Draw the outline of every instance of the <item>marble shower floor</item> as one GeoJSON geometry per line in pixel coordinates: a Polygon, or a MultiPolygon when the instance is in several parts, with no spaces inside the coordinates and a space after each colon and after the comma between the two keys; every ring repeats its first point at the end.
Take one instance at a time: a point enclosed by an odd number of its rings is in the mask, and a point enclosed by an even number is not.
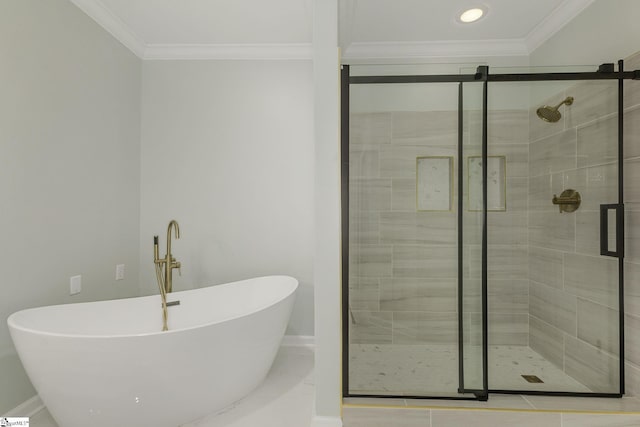
{"type": "MultiPolygon", "coordinates": [[[[456,346],[434,345],[395,345],[351,344],[350,349],[350,389],[352,394],[425,395],[456,395],[458,387],[458,351],[456,346]]],[[[567,375],[560,369],[528,347],[520,346],[490,346],[489,351],[489,389],[512,390],[532,390],[582,392],[591,392],[588,388],[567,375]],[[529,383],[520,375],[535,375],[545,382],[541,384],[529,383]]],[[[481,368],[479,363],[480,347],[469,347],[467,354],[479,357],[473,361],[468,357],[465,366],[466,383],[470,388],[475,384],[481,384],[480,374],[481,368]]]]}

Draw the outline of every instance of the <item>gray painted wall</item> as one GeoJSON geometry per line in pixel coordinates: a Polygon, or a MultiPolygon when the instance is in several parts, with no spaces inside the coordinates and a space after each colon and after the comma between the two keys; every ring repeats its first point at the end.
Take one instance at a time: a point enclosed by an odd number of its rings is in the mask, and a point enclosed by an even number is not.
{"type": "Polygon", "coordinates": [[[3,280],[0,310],[0,415],[35,394],[16,355],[5,320],[11,313],[24,308],[56,304],[127,297],[138,294],[140,86],[140,60],[71,3],[64,0],[3,0],[0,4],[0,156],[0,221],[3,225],[0,252],[3,280]],[[82,293],[69,296],[69,277],[82,274],[82,293]],[[115,282],[115,266],[120,263],[126,264],[125,280],[115,282]]]}
{"type": "Polygon", "coordinates": [[[297,277],[301,284],[288,333],[294,335],[313,335],[313,247],[314,217],[312,65],[310,61],[146,61],[143,66],[140,267],[141,288],[143,295],[157,293],[152,257],[153,235],[159,235],[163,256],[168,221],[178,219],[182,237],[173,243],[172,252],[182,263],[182,277],[175,275],[174,290],[195,288],[263,275],[285,274],[297,277]]]}

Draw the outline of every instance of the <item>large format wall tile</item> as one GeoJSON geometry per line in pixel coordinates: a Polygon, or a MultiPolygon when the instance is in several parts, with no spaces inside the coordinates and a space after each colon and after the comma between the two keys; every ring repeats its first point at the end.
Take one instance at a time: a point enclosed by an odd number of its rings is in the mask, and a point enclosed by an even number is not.
{"type": "Polygon", "coordinates": [[[565,108],[566,121],[565,126],[568,128],[579,126],[617,112],[618,108],[617,99],[617,81],[599,81],[589,80],[587,81],[580,81],[567,91],[567,95],[574,96],[574,101],[572,105],[565,108]]]}
{"type": "Polygon", "coordinates": [[[380,311],[380,300],[379,296],[380,290],[380,279],[376,278],[360,277],[351,277],[349,280],[349,308],[353,310],[380,311]]]}
{"type": "MultiPolygon", "coordinates": [[[[488,137],[492,144],[512,144],[516,143],[520,144],[527,145],[529,140],[529,110],[496,110],[489,108],[487,113],[488,123],[487,127],[488,133],[488,137]]],[[[464,127],[469,131],[470,139],[475,142],[482,139],[482,112],[479,110],[466,111],[464,127]]]]}
{"type": "Polygon", "coordinates": [[[349,178],[375,178],[379,177],[379,149],[354,149],[352,148],[349,153],[349,178]]]}
{"type": "Polygon", "coordinates": [[[361,311],[353,310],[353,315],[355,322],[349,318],[350,326],[350,330],[349,338],[351,343],[383,344],[392,342],[392,312],[368,311],[361,311]]]}
{"type": "Polygon", "coordinates": [[[630,362],[640,367],[640,317],[627,314],[625,317],[625,359],[630,362]]]}
{"type": "Polygon", "coordinates": [[[625,364],[625,396],[631,396],[640,397],[640,366],[633,364],[627,361],[625,364]]]}
{"type": "MultiPolygon", "coordinates": [[[[513,279],[493,279],[488,282],[488,303],[491,313],[501,313],[528,314],[529,310],[529,280],[515,278],[513,279]]],[[[463,281],[463,288],[464,312],[481,312],[481,279],[467,279],[463,281]]]]}
{"type": "Polygon", "coordinates": [[[349,140],[350,144],[389,144],[391,140],[391,113],[363,113],[353,114],[350,114],[350,130],[349,140]]]}
{"type": "Polygon", "coordinates": [[[528,208],[529,212],[536,211],[545,211],[549,212],[553,211],[557,211],[557,206],[552,205],[551,201],[554,193],[553,186],[553,179],[554,175],[550,174],[545,174],[529,178],[528,189],[528,208]]]}
{"type": "Polygon", "coordinates": [[[579,171],[582,174],[580,182],[577,182],[574,189],[580,192],[581,196],[581,203],[579,211],[588,210],[598,211],[601,204],[608,204],[617,203],[618,199],[618,172],[617,163],[589,167],[579,171]]]}
{"type": "Polygon", "coordinates": [[[525,279],[513,278],[511,279],[492,279],[488,284],[488,303],[491,308],[492,313],[517,313],[524,314],[528,313],[529,296],[528,287],[528,281],[525,279]]]}
{"type": "Polygon", "coordinates": [[[457,280],[453,279],[428,279],[406,278],[390,278],[381,280],[380,297],[380,306],[383,311],[418,311],[441,312],[453,312],[457,311],[457,280]]]}
{"type": "MultiPolygon", "coordinates": [[[[640,81],[632,80],[626,80],[624,83],[624,93],[625,109],[632,106],[640,105],[640,81]]],[[[625,70],[635,70],[640,69],[640,53],[636,53],[625,59],[625,65],[624,63],[625,70]]]]}
{"type": "MultiPolygon", "coordinates": [[[[574,213],[576,218],[576,252],[595,256],[600,256],[600,215],[599,211],[579,211],[574,213]]],[[[608,230],[609,236],[609,248],[615,249],[616,242],[615,223],[610,222],[608,230]]]]}
{"type": "Polygon", "coordinates": [[[617,115],[606,119],[602,119],[583,127],[577,128],[577,151],[578,167],[593,166],[617,161],[618,155],[618,144],[617,115]]]}
{"type": "Polygon", "coordinates": [[[556,328],[534,316],[529,316],[529,344],[532,349],[544,357],[549,361],[562,369],[564,362],[564,335],[562,331],[556,328]]]}
{"type": "Polygon", "coordinates": [[[394,245],[393,250],[393,277],[450,278],[457,278],[457,250],[456,246],[452,246],[436,245],[432,246],[418,245],[394,245]]]}
{"type": "Polygon", "coordinates": [[[411,138],[410,145],[422,144],[427,145],[456,145],[458,138],[458,114],[454,111],[430,111],[428,112],[396,112],[392,113],[392,133],[393,143],[403,143],[402,139],[411,138]]]}
{"type": "Polygon", "coordinates": [[[625,262],[625,288],[624,286],[625,294],[625,312],[632,315],[640,317],[640,264],[628,262],[625,262]]]}
{"type": "MultiPolygon", "coordinates": [[[[489,338],[488,342],[489,346],[500,346],[504,345],[519,346],[528,346],[528,315],[524,314],[500,313],[496,313],[490,312],[488,316],[488,334],[489,338]]],[[[481,348],[483,336],[482,335],[482,316],[480,312],[465,313],[463,318],[464,330],[464,342],[470,344],[469,348],[481,348]]]]}
{"type": "MultiPolygon", "coordinates": [[[[526,245],[490,245],[488,248],[488,276],[489,280],[507,280],[517,278],[527,278],[528,268],[527,254],[528,250],[526,245]]],[[[481,277],[482,257],[481,245],[466,245],[464,249],[465,266],[465,277],[477,278],[481,277]]]]}
{"type": "Polygon", "coordinates": [[[574,251],[575,247],[575,216],[555,211],[534,211],[529,213],[529,243],[534,246],[566,251],[574,251]]]}
{"type": "Polygon", "coordinates": [[[528,208],[528,192],[529,180],[525,177],[507,177],[506,188],[506,211],[511,213],[518,212],[523,214],[527,212],[528,208]]]}
{"type": "Polygon", "coordinates": [[[499,144],[519,144],[528,145],[529,139],[529,110],[489,110],[487,114],[488,116],[488,136],[492,146],[499,144]]]}
{"type": "Polygon", "coordinates": [[[393,322],[393,344],[452,344],[458,342],[457,332],[458,330],[457,322],[458,318],[455,312],[442,313],[434,312],[395,312],[393,322]]]}
{"type": "MultiPolygon", "coordinates": [[[[624,97],[625,109],[633,107],[640,105],[640,81],[634,80],[626,80],[624,84],[625,84],[624,97]]],[[[640,68],[639,66],[636,69],[640,68]]]]}
{"type": "Polygon", "coordinates": [[[539,247],[529,246],[529,278],[533,281],[560,289],[563,289],[563,253],[559,251],[539,247]]]}
{"type": "Polygon", "coordinates": [[[350,212],[359,212],[386,211],[390,210],[391,204],[391,179],[351,179],[350,186],[349,208],[350,212]]]}
{"type": "Polygon", "coordinates": [[[380,242],[379,219],[379,212],[358,211],[350,212],[349,229],[349,243],[353,245],[366,244],[376,244],[380,242]]]}
{"type": "MultiPolygon", "coordinates": [[[[529,238],[529,233],[527,225],[527,216],[521,212],[488,212],[488,245],[527,245],[529,238]]],[[[464,233],[466,243],[482,244],[481,236],[473,233],[464,233]]]]}
{"type": "Polygon", "coordinates": [[[640,185],[637,184],[640,183],[640,158],[635,158],[624,161],[624,185],[625,207],[626,209],[640,211],[640,185]]]}
{"type": "MultiPolygon", "coordinates": [[[[529,346],[529,330],[528,332],[529,317],[527,314],[509,313],[499,313],[491,312],[489,315],[489,325],[488,329],[489,337],[488,341],[489,345],[504,345],[529,346]]],[[[481,341],[474,344],[480,345],[481,341]]]]}
{"type": "Polygon", "coordinates": [[[640,264],[640,211],[625,211],[625,259],[628,261],[640,264]]]}
{"type": "Polygon", "coordinates": [[[448,245],[456,241],[457,217],[455,213],[451,212],[384,212],[380,214],[380,237],[381,243],[396,244],[416,243],[417,244],[441,244],[448,245]]]}
{"type": "Polygon", "coordinates": [[[575,296],[554,288],[539,283],[531,282],[529,292],[530,315],[534,316],[555,327],[567,333],[575,336],[576,332],[576,308],[577,300],[575,296]]]}
{"type": "Polygon", "coordinates": [[[535,176],[559,172],[576,168],[576,133],[575,129],[570,129],[530,144],[530,176],[535,176]]]}
{"type": "Polygon", "coordinates": [[[592,392],[605,393],[615,393],[619,391],[619,360],[581,340],[565,335],[565,372],[589,388],[592,392]]]}
{"type": "MultiPolygon", "coordinates": [[[[624,133],[625,147],[624,153],[625,159],[631,158],[640,157],[640,108],[636,108],[626,112],[624,118],[624,133]]],[[[635,82],[634,85],[639,85],[640,82],[635,82]]]]}
{"type": "MultiPolygon", "coordinates": [[[[502,156],[506,157],[506,174],[507,178],[526,178],[529,174],[529,149],[528,145],[520,144],[495,144],[491,143],[488,148],[488,156],[502,156]]],[[[472,156],[480,156],[482,151],[473,152],[470,150],[465,150],[465,158],[472,156]]]]}
{"type": "Polygon", "coordinates": [[[617,259],[606,257],[599,257],[566,253],[564,261],[564,275],[565,291],[592,301],[617,309],[619,301],[618,300],[618,264],[617,259]]]}
{"type": "Polygon", "coordinates": [[[366,277],[390,277],[392,274],[392,258],[393,250],[391,246],[385,245],[350,245],[350,275],[366,277]]]}
{"type": "Polygon", "coordinates": [[[392,211],[416,211],[417,207],[416,180],[415,176],[411,178],[392,178],[392,211]]]}
{"type": "Polygon", "coordinates": [[[618,357],[620,352],[619,329],[619,311],[578,297],[577,314],[578,322],[577,326],[578,338],[601,350],[603,350],[618,357]]]}

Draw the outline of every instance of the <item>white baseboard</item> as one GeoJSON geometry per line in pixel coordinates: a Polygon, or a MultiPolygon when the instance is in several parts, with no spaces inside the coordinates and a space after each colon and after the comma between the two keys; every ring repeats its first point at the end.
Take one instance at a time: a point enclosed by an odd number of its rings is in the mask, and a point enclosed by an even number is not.
{"type": "Polygon", "coordinates": [[[313,421],[312,419],[311,427],[342,427],[343,425],[342,421],[340,417],[332,417],[314,416],[313,421]]]}
{"type": "Polygon", "coordinates": [[[305,347],[313,349],[315,348],[315,336],[289,335],[285,335],[282,341],[281,346],[290,347],[305,347]]]}
{"type": "Polygon", "coordinates": [[[45,408],[45,407],[38,395],[36,395],[14,408],[9,411],[2,416],[9,417],[31,417],[41,410],[45,408]]]}

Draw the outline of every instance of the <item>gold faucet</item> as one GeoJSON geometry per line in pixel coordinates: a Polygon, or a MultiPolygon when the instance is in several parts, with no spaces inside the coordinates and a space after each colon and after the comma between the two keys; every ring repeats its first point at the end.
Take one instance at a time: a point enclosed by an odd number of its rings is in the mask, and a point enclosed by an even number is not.
{"type": "Polygon", "coordinates": [[[154,262],[164,268],[164,280],[163,286],[166,293],[172,293],[172,271],[177,268],[181,272],[181,263],[175,260],[171,252],[171,230],[174,229],[175,239],[180,238],[180,232],[178,223],[174,220],[171,220],[167,229],[167,249],[165,258],[161,259],[158,257],[157,248],[157,236],[154,237],[154,262]]]}
{"type": "Polygon", "coordinates": [[[168,316],[167,307],[166,294],[172,292],[172,271],[176,268],[181,272],[181,263],[174,258],[171,252],[171,230],[174,229],[175,238],[180,238],[179,226],[176,220],[171,220],[167,229],[167,251],[164,258],[159,258],[158,235],[154,236],[154,262],[158,284],[162,300],[163,318],[163,331],[168,330],[167,321],[168,316]],[[164,272],[162,271],[164,266],[164,272]]]}

